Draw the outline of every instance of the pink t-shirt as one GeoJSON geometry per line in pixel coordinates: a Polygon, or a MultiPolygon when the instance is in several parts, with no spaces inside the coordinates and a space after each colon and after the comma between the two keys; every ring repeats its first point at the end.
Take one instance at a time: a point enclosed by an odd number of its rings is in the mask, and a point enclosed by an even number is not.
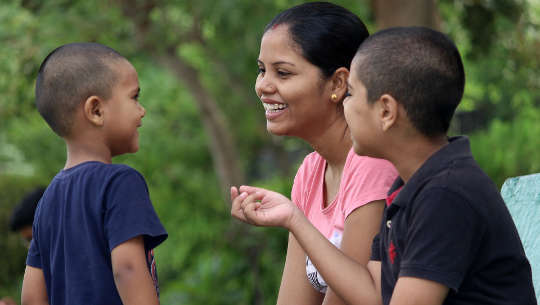
{"type": "MultiPolygon", "coordinates": [[[[344,167],[338,192],[333,202],[329,203],[327,207],[323,207],[324,199],[324,179],[326,160],[316,152],[311,153],[305,158],[296,175],[291,195],[292,200],[297,205],[316,228],[339,249],[344,228],[345,218],[357,208],[372,201],[385,199],[388,191],[398,174],[393,165],[385,160],[356,155],[351,148],[348,154],[344,167]]],[[[307,276],[314,288],[324,293],[326,289],[326,284],[308,258],[306,268],[307,276]]]]}

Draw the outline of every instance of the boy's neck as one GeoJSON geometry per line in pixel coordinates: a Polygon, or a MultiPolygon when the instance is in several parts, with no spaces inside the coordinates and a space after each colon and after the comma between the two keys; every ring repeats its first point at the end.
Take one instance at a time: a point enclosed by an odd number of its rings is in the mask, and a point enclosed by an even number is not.
{"type": "Polygon", "coordinates": [[[435,153],[449,143],[446,135],[442,135],[432,139],[421,136],[416,137],[413,139],[408,139],[400,145],[394,147],[392,155],[388,158],[394,165],[398,171],[401,178],[406,183],[423,164],[435,153]]]}
{"type": "Polygon", "coordinates": [[[93,142],[91,141],[81,141],[71,140],[65,139],[67,150],[67,157],[64,169],[67,169],[88,161],[96,161],[109,164],[112,162],[112,157],[110,151],[104,146],[102,146],[97,143],[98,141],[93,142]]]}

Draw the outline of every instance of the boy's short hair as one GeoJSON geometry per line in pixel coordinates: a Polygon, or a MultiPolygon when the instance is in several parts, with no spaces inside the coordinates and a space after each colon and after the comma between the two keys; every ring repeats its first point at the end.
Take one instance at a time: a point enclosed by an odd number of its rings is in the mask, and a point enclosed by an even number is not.
{"type": "Polygon", "coordinates": [[[73,114],[79,104],[89,97],[95,95],[105,99],[109,98],[117,75],[111,65],[114,60],[126,59],[112,48],[96,43],[71,43],[59,47],[52,51],[44,60],[40,67],[37,78],[35,92],[37,109],[55,133],[62,137],[69,135],[72,127],[74,118],[73,114]]]}
{"type": "Polygon", "coordinates": [[[46,188],[41,186],[37,187],[30,192],[26,194],[18,204],[14,208],[10,218],[9,225],[11,231],[18,231],[23,228],[28,226],[32,227],[34,216],[38,203],[42,196],[46,188]]]}
{"type": "Polygon", "coordinates": [[[368,102],[372,103],[384,94],[389,94],[397,100],[405,109],[408,117],[414,127],[424,135],[430,137],[447,133],[454,112],[461,100],[463,93],[465,81],[464,69],[459,52],[453,42],[445,35],[437,31],[422,27],[397,27],[381,31],[367,38],[360,47],[356,55],[357,59],[357,74],[359,79],[367,89],[368,102]]]}

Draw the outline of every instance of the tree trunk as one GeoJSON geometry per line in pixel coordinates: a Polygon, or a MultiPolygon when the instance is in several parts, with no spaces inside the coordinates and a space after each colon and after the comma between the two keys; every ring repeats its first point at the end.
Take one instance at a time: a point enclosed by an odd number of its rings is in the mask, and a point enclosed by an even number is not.
{"type": "Polygon", "coordinates": [[[438,30],[440,29],[440,17],[437,6],[436,0],[371,0],[371,6],[374,13],[377,26],[379,30],[391,27],[402,26],[423,26],[438,30]]]}
{"type": "MultiPolygon", "coordinates": [[[[118,0],[125,15],[133,21],[136,28],[135,37],[139,49],[154,56],[163,67],[172,71],[188,88],[197,104],[205,130],[209,138],[209,147],[225,201],[228,202],[228,191],[230,186],[245,183],[244,174],[237,159],[237,155],[232,133],[229,127],[225,116],[212,96],[201,83],[198,71],[176,55],[176,45],[163,46],[158,49],[149,37],[149,29],[151,25],[149,14],[156,5],[154,1],[148,1],[135,5],[128,0],[118,0]]],[[[199,35],[196,39],[202,39],[199,35]]]]}
{"type": "Polygon", "coordinates": [[[158,61],[165,67],[172,71],[188,88],[196,101],[204,127],[209,137],[210,142],[209,144],[214,163],[223,192],[227,194],[231,185],[238,185],[245,182],[243,173],[238,163],[236,150],[231,132],[224,115],[217,105],[214,99],[203,86],[199,79],[198,71],[197,71],[173,53],[169,52],[162,56],[158,57],[158,61]]]}

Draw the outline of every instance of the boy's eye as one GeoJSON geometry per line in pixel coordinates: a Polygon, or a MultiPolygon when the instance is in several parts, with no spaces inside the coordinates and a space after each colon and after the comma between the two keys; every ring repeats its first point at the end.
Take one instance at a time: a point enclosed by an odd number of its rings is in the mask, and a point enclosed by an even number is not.
{"type": "Polygon", "coordinates": [[[349,92],[348,90],[345,94],[344,98],[346,98],[352,96],[349,92]]]}
{"type": "Polygon", "coordinates": [[[265,73],[265,69],[261,67],[258,67],[258,71],[257,74],[265,73]]]}
{"type": "Polygon", "coordinates": [[[137,101],[138,101],[139,97],[139,94],[137,94],[132,98],[137,101]]]}

